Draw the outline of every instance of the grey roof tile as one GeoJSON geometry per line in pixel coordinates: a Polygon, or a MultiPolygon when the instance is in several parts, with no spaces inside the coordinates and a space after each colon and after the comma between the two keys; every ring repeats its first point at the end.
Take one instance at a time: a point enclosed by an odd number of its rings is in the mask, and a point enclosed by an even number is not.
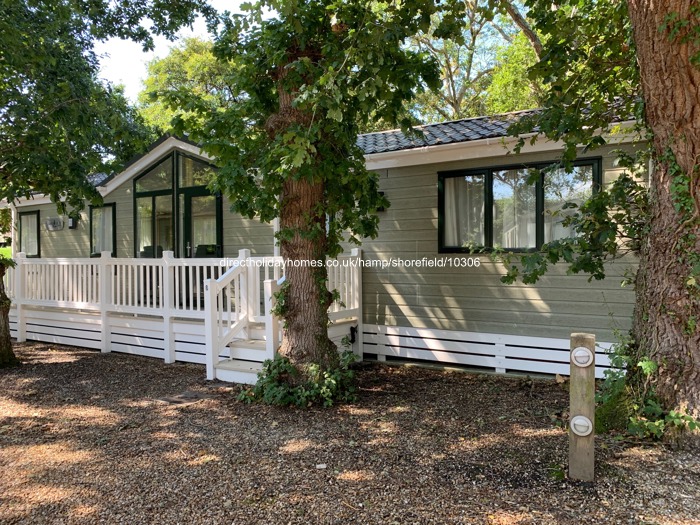
{"type": "Polygon", "coordinates": [[[464,142],[482,139],[507,136],[508,127],[522,116],[530,115],[539,110],[523,111],[493,116],[485,116],[421,126],[414,128],[418,135],[406,137],[401,130],[394,130],[364,134],[359,136],[357,144],[367,154],[373,154],[412,149],[422,147],[464,142]]]}

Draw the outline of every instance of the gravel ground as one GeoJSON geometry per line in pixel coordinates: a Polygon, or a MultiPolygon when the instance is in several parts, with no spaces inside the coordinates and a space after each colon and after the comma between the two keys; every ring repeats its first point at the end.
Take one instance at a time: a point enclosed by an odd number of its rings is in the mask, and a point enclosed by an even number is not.
{"type": "Polygon", "coordinates": [[[39,344],[17,345],[17,354],[27,363],[22,368],[0,371],[0,523],[209,524],[455,523],[484,524],[700,524],[700,454],[632,444],[597,438],[597,481],[593,486],[564,479],[568,437],[560,425],[569,399],[566,390],[552,381],[536,381],[404,367],[370,366],[359,372],[360,397],[357,403],[330,409],[284,410],[235,402],[236,387],[203,381],[203,366],[163,363],[157,360],[39,344]]]}

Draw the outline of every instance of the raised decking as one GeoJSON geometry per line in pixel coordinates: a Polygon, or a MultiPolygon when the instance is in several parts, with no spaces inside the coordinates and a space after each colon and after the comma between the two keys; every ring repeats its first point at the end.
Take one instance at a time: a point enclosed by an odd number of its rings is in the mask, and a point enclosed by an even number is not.
{"type": "MultiPolygon", "coordinates": [[[[278,282],[285,276],[281,257],[253,257],[244,249],[237,259],[175,259],[167,251],[162,259],[115,259],[104,253],[101,258],[83,259],[27,259],[19,255],[17,267],[9,271],[5,280],[6,288],[13,302],[10,318],[11,334],[19,341],[32,340],[97,349],[103,352],[119,352],[162,359],[169,363],[180,361],[207,365],[207,378],[254,384],[263,361],[273,357],[281,339],[279,323],[270,310],[278,282]]],[[[338,343],[350,334],[350,327],[361,328],[361,311],[359,251],[340,258],[338,266],[329,268],[329,288],[338,290],[340,299],[330,307],[330,315],[334,322],[329,328],[329,335],[338,343]]],[[[361,355],[361,340],[358,337],[352,349],[361,355]]]]}

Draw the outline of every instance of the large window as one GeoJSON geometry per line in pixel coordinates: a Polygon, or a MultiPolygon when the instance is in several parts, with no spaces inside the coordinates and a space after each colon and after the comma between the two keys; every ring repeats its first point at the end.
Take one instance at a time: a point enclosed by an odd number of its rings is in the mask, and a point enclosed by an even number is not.
{"type": "Polygon", "coordinates": [[[115,228],[116,218],[116,206],[113,202],[99,207],[90,207],[90,250],[91,256],[97,256],[106,251],[111,252],[112,256],[116,258],[116,232],[115,228]]]}
{"type": "Polygon", "coordinates": [[[205,257],[222,256],[222,207],[221,198],[210,193],[207,186],[213,173],[212,166],[176,151],[151,167],[134,181],[134,223],[135,253],[137,257],[162,257],[163,252],[170,250],[180,257],[205,257]]]}
{"type": "Polygon", "coordinates": [[[600,159],[578,161],[569,173],[563,168],[551,169],[552,163],[439,173],[439,252],[467,252],[477,247],[498,248],[514,251],[526,251],[538,248],[544,243],[571,236],[573,232],[562,224],[568,212],[563,206],[567,202],[583,203],[590,196],[600,181],[600,159]]]}
{"type": "Polygon", "coordinates": [[[34,211],[19,213],[19,251],[25,253],[26,257],[41,257],[40,242],[40,211],[34,211]]]}

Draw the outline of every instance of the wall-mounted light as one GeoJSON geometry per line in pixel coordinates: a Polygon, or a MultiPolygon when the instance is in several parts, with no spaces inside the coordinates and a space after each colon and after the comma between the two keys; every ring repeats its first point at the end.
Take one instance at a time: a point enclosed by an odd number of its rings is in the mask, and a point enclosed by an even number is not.
{"type": "Polygon", "coordinates": [[[577,347],[571,351],[571,362],[575,365],[582,368],[590,366],[593,363],[594,359],[593,353],[587,348],[583,347],[577,347]]]}
{"type": "Polygon", "coordinates": [[[68,220],[68,228],[71,229],[77,229],[79,220],[77,217],[69,217],[68,220]]]}

